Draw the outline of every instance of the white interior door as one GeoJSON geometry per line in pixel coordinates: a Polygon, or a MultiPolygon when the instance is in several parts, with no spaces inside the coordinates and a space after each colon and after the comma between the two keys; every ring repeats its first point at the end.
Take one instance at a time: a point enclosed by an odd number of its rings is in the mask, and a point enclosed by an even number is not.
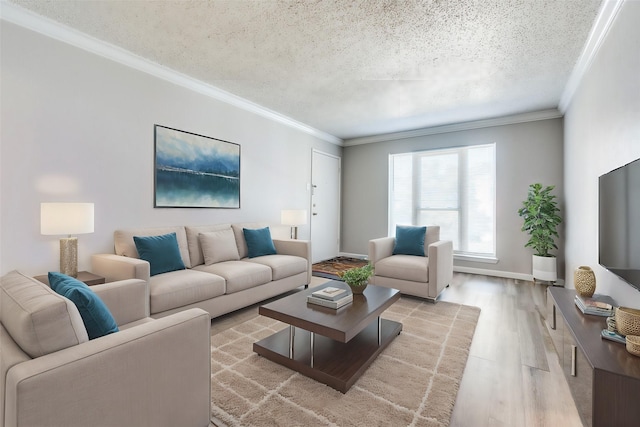
{"type": "Polygon", "coordinates": [[[311,221],[310,225],[312,248],[312,259],[314,263],[335,257],[339,254],[340,236],[340,201],[341,161],[340,157],[313,150],[312,155],[312,185],[311,208],[311,221]]]}

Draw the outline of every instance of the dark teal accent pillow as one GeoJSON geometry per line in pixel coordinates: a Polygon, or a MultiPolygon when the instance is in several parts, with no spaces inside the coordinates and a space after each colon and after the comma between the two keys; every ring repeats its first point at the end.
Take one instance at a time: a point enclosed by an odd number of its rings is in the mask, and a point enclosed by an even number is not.
{"type": "Polygon", "coordinates": [[[87,331],[89,339],[93,339],[116,332],[119,330],[114,318],[102,300],[84,283],[72,277],[56,272],[49,272],[48,277],[51,288],[57,293],[71,300],[77,307],[87,331]]]}
{"type": "Polygon", "coordinates": [[[150,263],[150,275],[152,276],[163,273],[179,270],[184,270],[185,266],[182,259],[177,240],[176,232],[157,236],[132,237],[140,258],[150,263]]]}
{"type": "Polygon", "coordinates": [[[426,226],[419,227],[417,226],[404,226],[396,225],[396,236],[393,253],[395,255],[399,254],[421,256],[425,256],[424,246],[426,230],[426,226]]]}
{"type": "Polygon", "coordinates": [[[258,229],[249,229],[243,228],[243,232],[248,250],[248,257],[251,258],[268,255],[272,255],[277,253],[271,236],[269,227],[258,229]]]}

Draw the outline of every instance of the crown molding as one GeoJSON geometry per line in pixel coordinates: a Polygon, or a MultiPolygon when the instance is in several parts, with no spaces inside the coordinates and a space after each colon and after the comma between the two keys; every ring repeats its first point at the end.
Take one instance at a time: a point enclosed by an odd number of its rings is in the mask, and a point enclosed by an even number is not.
{"type": "Polygon", "coordinates": [[[535,121],[559,118],[564,115],[557,109],[544,110],[520,114],[488,119],[452,124],[401,132],[378,135],[349,139],[345,140],[343,144],[346,147],[371,143],[391,141],[404,139],[446,133],[476,129],[535,121]]]}
{"type": "Polygon", "coordinates": [[[2,0],[0,4],[0,19],[17,25],[114,61],[193,91],[210,97],[246,111],[266,118],[303,132],[333,144],[342,146],[342,139],[304,124],[286,116],[191,77],[143,58],[126,50],[34,13],[16,5],[2,0]]]}
{"type": "Polygon", "coordinates": [[[579,85],[587,71],[590,67],[612,24],[623,4],[626,0],[604,0],[599,11],[586,43],[579,58],[574,67],[561,96],[558,109],[564,114],[567,110],[579,85]]]}

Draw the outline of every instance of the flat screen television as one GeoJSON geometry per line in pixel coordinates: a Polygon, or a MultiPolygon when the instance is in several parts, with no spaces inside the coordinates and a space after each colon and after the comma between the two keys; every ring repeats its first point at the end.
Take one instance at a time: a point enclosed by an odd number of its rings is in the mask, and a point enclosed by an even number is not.
{"type": "Polygon", "coordinates": [[[618,276],[640,291],[640,158],[628,164],[603,175],[599,177],[599,263],[604,267],[618,276]]]}

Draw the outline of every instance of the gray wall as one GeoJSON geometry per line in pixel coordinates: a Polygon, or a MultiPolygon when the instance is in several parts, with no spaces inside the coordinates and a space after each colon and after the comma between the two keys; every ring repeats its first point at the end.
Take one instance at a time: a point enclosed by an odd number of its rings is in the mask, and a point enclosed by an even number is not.
{"type": "MultiPolygon", "coordinates": [[[[563,192],[562,178],[563,152],[562,144],[563,132],[563,119],[545,120],[424,136],[393,141],[359,145],[345,147],[343,155],[342,243],[341,250],[347,253],[366,254],[368,240],[387,235],[388,199],[388,154],[478,144],[496,143],[497,173],[497,197],[496,216],[497,252],[498,264],[455,260],[457,268],[476,271],[491,270],[507,277],[526,278],[531,274],[531,250],[523,247],[528,237],[520,231],[522,221],[517,212],[526,196],[529,184],[536,182],[556,186],[556,193],[562,208],[563,192]]],[[[560,241],[558,254],[558,269],[561,278],[564,267],[562,242],[560,241]]]]}
{"type": "MultiPolygon", "coordinates": [[[[573,287],[573,272],[579,265],[587,265],[594,269],[596,277],[596,292],[611,295],[618,303],[634,307],[640,307],[640,293],[598,264],[598,176],[640,158],[640,28],[640,1],[627,1],[623,5],[589,69],[580,84],[565,115],[565,150],[564,173],[566,193],[566,274],[568,287],[573,287]]],[[[634,220],[640,222],[640,213],[636,212],[634,220]]]]}
{"type": "MultiPolygon", "coordinates": [[[[28,274],[39,274],[58,269],[58,236],[40,236],[40,203],[48,201],[78,201],[95,203],[95,233],[79,236],[79,269],[90,269],[90,254],[113,251],[113,231],[118,228],[163,225],[202,224],[262,220],[279,225],[281,209],[308,209],[311,200],[307,185],[311,178],[311,154],[313,147],[339,156],[343,149],[295,129],[238,108],[12,24],[1,21],[1,70],[0,225],[0,273],[18,268],[28,274]],[[158,124],[241,144],[241,209],[153,209],[153,188],[154,124],[158,124]]],[[[309,238],[309,225],[298,230],[301,238],[309,238]]],[[[288,229],[275,231],[288,235],[288,229]]]]}

